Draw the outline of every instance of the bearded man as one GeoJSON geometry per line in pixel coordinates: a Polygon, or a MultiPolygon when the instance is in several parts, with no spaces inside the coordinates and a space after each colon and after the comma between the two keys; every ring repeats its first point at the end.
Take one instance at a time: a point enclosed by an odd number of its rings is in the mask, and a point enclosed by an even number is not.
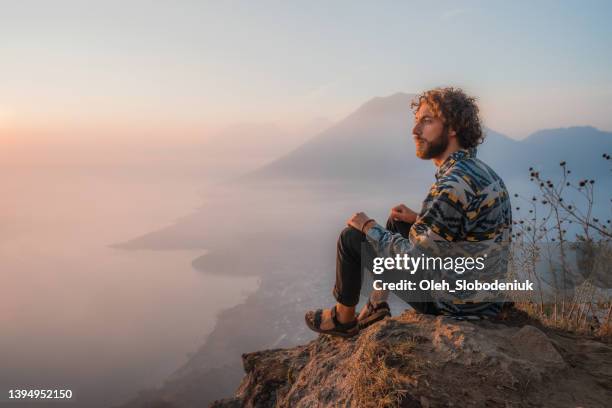
{"type": "MultiPolygon", "coordinates": [[[[507,190],[501,178],[486,164],[476,157],[476,147],[484,141],[484,135],[475,98],[468,96],[460,89],[449,87],[429,90],[418,96],[413,103],[414,125],[412,132],[417,157],[432,161],[436,168],[435,181],[423,203],[419,214],[403,204],[393,207],[385,228],[362,212],[355,213],[347,222],[348,226],[340,234],[337,245],[336,280],[332,293],[337,302],[331,309],[320,309],[306,313],[306,325],[316,332],[346,337],[354,336],[362,329],[390,315],[386,291],[374,291],[357,317],[354,310],[359,301],[362,283],[362,259],[365,245],[379,256],[421,255],[419,246],[433,242],[459,242],[498,243],[510,241],[512,222],[511,207],[507,190]]],[[[408,303],[418,312],[429,314],[472,315],[496,315],[501,310],[501,302],[456,303],[431,301],[408,303]]]]}

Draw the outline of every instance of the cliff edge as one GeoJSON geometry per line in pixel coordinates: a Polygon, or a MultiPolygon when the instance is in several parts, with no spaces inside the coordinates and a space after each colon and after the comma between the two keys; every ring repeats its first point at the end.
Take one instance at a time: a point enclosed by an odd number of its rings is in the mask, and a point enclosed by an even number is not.
{"type": "Polygon", "coordinates": [[[210,408],[259,407],[511,407],[607,407],[612,399],[612,346],[595,340],[545,329],[529,322],[512,325],[503,322],[481,321],[473,322],[461,321],[448,317],[420,315],[409,310],[401,315],[373,325],[354,338],[344,339],[322,335],[305,345],[287,349],[276,349],[243,354],[243,363],[246,374],[234,397],[213,402],[210,408]]]}

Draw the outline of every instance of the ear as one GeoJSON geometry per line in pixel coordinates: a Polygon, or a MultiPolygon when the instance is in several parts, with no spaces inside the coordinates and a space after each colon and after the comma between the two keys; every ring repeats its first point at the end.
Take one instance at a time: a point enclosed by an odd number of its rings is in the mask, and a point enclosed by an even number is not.
{"type": "Polygon", "coordinates": [[[449,128],[448,133],[449,137],[453,137],[453,138],[457,137],[456,131],[452,128],[449,128]]]}

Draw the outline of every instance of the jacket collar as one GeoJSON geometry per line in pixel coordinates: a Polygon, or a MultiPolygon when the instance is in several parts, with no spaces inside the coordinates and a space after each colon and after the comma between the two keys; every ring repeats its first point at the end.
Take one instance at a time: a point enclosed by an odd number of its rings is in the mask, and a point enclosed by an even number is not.
{"type": "Polygon", "coordinates": [[[476,157],[477,149],[475,147],[467,149],[461,149],[452,153],[438,168],[435,174],[436,179],[438,179],[444,175],[448,169],[455,165],[459,161],[468,159],[476,157]]]}

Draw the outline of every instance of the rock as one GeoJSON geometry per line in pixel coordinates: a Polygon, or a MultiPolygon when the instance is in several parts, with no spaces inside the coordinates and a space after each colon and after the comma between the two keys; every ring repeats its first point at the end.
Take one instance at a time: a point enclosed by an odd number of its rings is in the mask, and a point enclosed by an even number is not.
{"type": "Polygon", "coordinates": [[[518,349],[521,356],[533,362],[538,362],[542,364],[550,364],[562,369],[565,365],[563,358],[555,348],[549,338],[540,330],[530,325],[523,327],[511,337],[512,344],[518,349]]]}
{"type": "MultiPolygon", "coordinates": [[[[244,354],[243,363],[246,374],[233,398],[216,401],[210,406],[216,408],[251,407],[420,407],[543,406],[574,406],[604,407],[610,399],[610,378],[593,379],[585,367],[575,368],[566,363],[564,355],[570,356],[572,340],[560,338],[551,339],[551,334],[532,326],[510,327],[500,323],[458,321],[451,318],[420,315],[413,312],[406,312],[400,316],[387,319],[363,331],[356,337],[345,339],[323,335],[305,345],[287,349],[277,349],[244,354]]],[[[612,365],[612,347],[600,342],[601,347],[598,357],[603,364],[612,365]]],[[[587,366],[596,360],[582,359],[587,366]]]]}

